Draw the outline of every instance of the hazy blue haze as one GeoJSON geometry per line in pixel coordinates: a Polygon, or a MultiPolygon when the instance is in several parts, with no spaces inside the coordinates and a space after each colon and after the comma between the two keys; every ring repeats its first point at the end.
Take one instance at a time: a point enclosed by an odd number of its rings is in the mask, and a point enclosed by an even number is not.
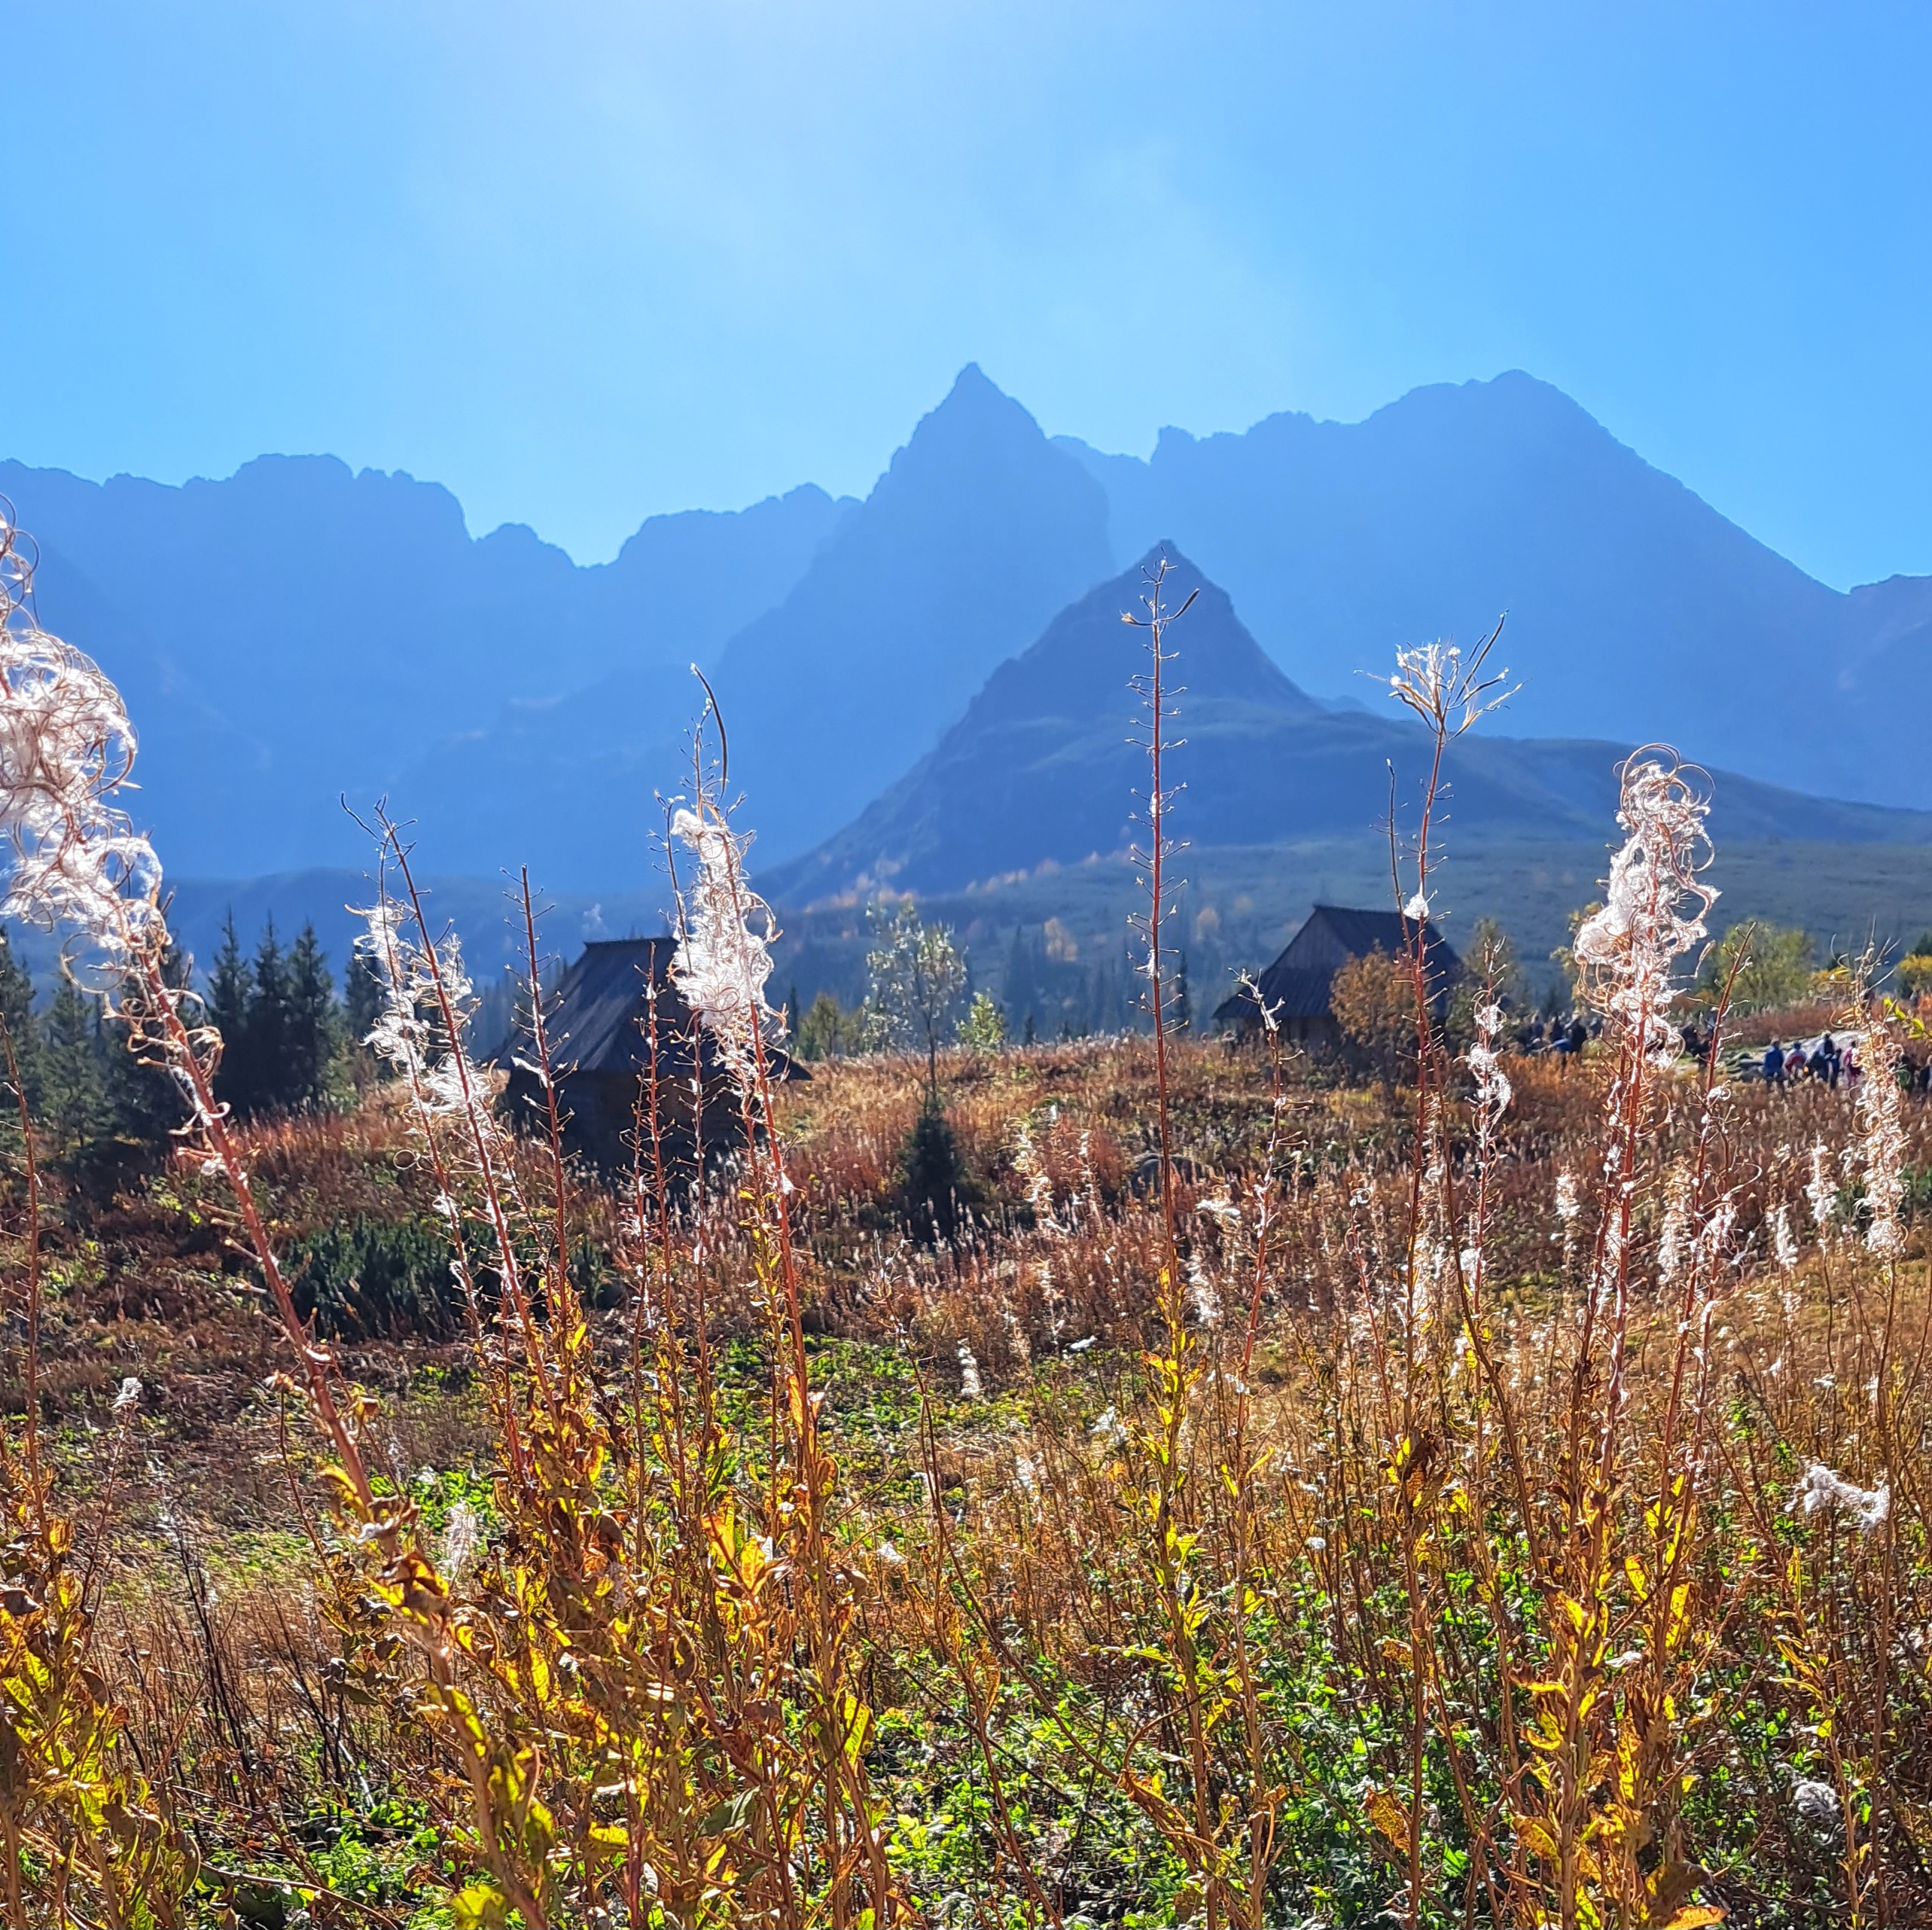
{"type": "MultiPolygon", "coordinates": [[[[1406,4],[1153,6],[1138,0],[642,7],[621,0],[535,9],[495,0],[69,0],[8,12],[8,453],[90,475],[225,476],[261,451],[318,452],[444,480],[480,531],[520,520],[584,560],[609,556],[648,512],[751,503],[812,477],[834,492],[863,493],[914,419],[971,358],[1056,432],[1144,455],[1164,424],[1236,430],[1284,407],[1351,420],[1416,385],[1530,368],[1778,552],[1836,587],[1932,567],[1932,148],[1924,133],[1932,15],[1916,5],[1406,4]]],[[[318,571],[352,577],[358,559],[334,554],[318,571]]]]}
{"type": "MultiPolygon", "coordinates": [[[[513,525],[473,541],[450,493],[407,476],[351,472],[334,458],[267,458],[224,481],[172,487],[123,477],[102,486],[0,461],[0,488],[41,548],[38,602],[43,622],[96,656],[121,685],[142,739],[140,811],[171,870],[240,876],[359,859],[368,846],[340,801],[367,815],[380,795],[444,827],[464,807],[478,820],[467,849],[484,873],[517,855],[513,840],[491,841],[504,773],[500,760],[483,800],[445,800],[398,784],[434,744],[544,710],[595,679],[638,685],[649,694],[627,714],[653,727],[695,709],[691,660],[710,660],[731,635],[786,592],[843,512],[824,492],[808,486],[735,514],[687,513],[648,521],[611,564],[584,567],[513,525]]],[[[640,862],[646,824],[640,821],[629,858],[640,862]]]]}

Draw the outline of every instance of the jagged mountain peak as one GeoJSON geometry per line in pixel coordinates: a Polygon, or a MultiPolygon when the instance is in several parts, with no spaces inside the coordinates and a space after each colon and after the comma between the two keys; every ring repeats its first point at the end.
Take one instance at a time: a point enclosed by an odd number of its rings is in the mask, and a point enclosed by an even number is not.
{"type": "MultiPolygon", "coordinates": [[[[987,379],[977,364],[968,364],[944,398],[919,419],[906,443],[894,454],[873,495],[889,502],[902,490],[929,484],[935,477],[945,477],[954,487],[968,481],[996,488],[1001,477],[1035,471],[1077,473],[1079,466],[1049,441],[1028,410],[987,379]]],[[[1096,497],[1096,511],[1105,520],[1105,502],[1096,497]]]]}
{"type": "Polygon", "coordinates": [[[969,364],[945,400],[921,420],[866,501],[847,516],[785,600],[734,638],[719,665],[718,693],[733,720],[733,765],[754,800],[766,849],[782,855],[805,849],[851,817],[927,751],[998,663],[1034,637],[1055,611],[1109,572],[1105,493],[1080,462],[1047,440],[1030,413],[969,364]]]}

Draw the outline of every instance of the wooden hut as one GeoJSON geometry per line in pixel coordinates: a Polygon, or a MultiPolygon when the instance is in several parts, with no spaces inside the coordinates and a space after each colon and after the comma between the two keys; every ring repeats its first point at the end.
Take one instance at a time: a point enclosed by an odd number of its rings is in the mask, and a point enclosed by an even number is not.
{"type": "MultiPolygon", "coordinates": [[[[1392,958],[1406,955],[1415,941],[1415,923],[1399,913],[1318,904],[1292,940],[1257,980],[1260,995],[1276,1015],[1283,1039],[1315,1053],[1333,1048],[1340,1035],[1330,1007],[1333,979],[1344,965],[1377,951],[1392,958]]],[[[1424,927],[1425,966],[1433,997],[1440,1008],[1461,971],[1460,960],[1435,927],[1424,927]]],[[[1215,1009],[1213,1023],[1246,1037],[1259,1028],[1261,1017],[1252,991],[1243,986],[1215,1009]]]]}
{"type": "MultiPolygon", "coordinates": [[[[638,1115],[654,1066],[660,1139],[668,1166],[684,1177],[693,1171],[698,1154],[739,1143],[743,1133],[736,1088],[678,991],[671,968],[678,945],[674,936],[589,942],[545,1003],[545,1031],[559,1098],[565,1147],[609,1172],[629,1167],[638,1115]],[[701,1119],[694,1104],[694,1071],[701,1068],[703,1099],[701,1119]]],[[[512,1119],[523,1130],[537,1130],[542,1117],[542,1093],[536,1076],[515,1061],[530,1056],[526,1031],[499,1055],[510,1072],[504,1096],[512,1119]]],[[[782,1050],[771,1058],[774,1078],[805,1077],[782,1050]]]]}

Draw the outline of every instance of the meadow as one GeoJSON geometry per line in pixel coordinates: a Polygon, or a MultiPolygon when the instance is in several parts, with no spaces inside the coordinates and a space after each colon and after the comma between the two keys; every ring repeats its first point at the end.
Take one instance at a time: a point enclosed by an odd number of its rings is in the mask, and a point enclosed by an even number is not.
{"type": "MultiPolygon", "coordinates": [[[[352,1111],[238,1123],[215,1096],[221,1043],[169,961],[160,868],[121,811],[133,741],[111,684],[17,606],[5,633],[11,916],[39,915],[88,938],[136,1050],[172,1078],[190,1119],[171,1165],[105,1190],[63,1170],[23,1105],[6,1152],[4,1261],[11,1319],[0,1617],[0,1915],[13,1925],[1378,1924],[1909,1924],[1932,1914],[1927,1399],[1932,1111],[1896,1075],[1924,1049],[1923,1019],[1850,977],[1839,997],[1863,1077],[1785,1090],[1733,1078],[1722,1044],[1684,1056],[1675,1011],[1719,883],[1695,782],[1658,755],[1632,760],[1604,904],[1573,944],[1603,1034],[1576,1060],[1516,1057],[1493,1000],[1452,1047],[1416,947],[1408,1041],[1391,1075],[1367,1084],[1260,1035],[1237,1050],[1172,1027],[1172,843],[1161,777],[1168,620],[1150,586],[1145,1033],[1108,1041],[836,1060],[782,1082],[766,922],[716,795],[688,799],[672,825],[684,898],[678,989],[726,1120],[693,1154],[654,1015],[629,1173],[599,1177],[568,1159],[541,999],[525,1011],[537,1105],[513,1121],[465,1041],[472,988],[414,895],[405,840],[382,825],[385,879],[364,942],[384,994],[371,1041],[389,1075],[352,1111]]],[[[1435,648],[1403,655],[1395,692],[1446,741],[1488,700],[1481,666],[1435,648]]],[[[1427,812],[1402,861],[1417,931],[1437,886],[1427,812]]]]}

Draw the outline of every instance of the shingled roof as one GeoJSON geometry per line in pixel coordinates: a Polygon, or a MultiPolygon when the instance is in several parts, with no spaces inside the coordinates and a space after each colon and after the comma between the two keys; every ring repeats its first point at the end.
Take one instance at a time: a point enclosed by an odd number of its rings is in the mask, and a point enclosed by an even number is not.
{"type": "MultiPolygon", "coordinates": [[[[1416,923],[1398,913],[1317,904],[1291,941],[1258,978],[1260,995],[1281,1019],[1315,1020],[1329,1018],[1333,978],[1345,963],[1379,951],[1391,958],[1405,954],[1414,943],[1416,923]]],[[[1461,974],[1461,962],[1437,928],[1425,926],[1425,966],[1433,994],[1440,999],[1461,974]]],[[[1213,1015],[1214,1023],[1248,1027],[1259,1021],[1253,995],[1245,986],[1223,1002],[1213,1015]]]]}
{"type": "Polygon", "coordinates": [[[677,941],[667,935],[649,938],[592,941],[559,980],[546,1017],[546,1030],[556,1063],[561,1069],[631,1075],[643,1069],[648,1055],[642,1026],[647,985],[657,987],[660,1038],[666,1041],[687,1030],[688,1012],[669,975],[677,941]]]}
{"type": "MultiPolygon", "coordinates": [[[[681,1172],[696,1157],[700,1145],[712,1151],[737,1142],[742,1125],[737,1085],[710,1037],[694,1035],[690,1014],[672,970],[678,941],[669,934],[654,937],[590,942],[562,978],[545,1005],[546,1038],[561,1098],[565,1145],[614,1170],[629,1163],[642,1077],[652,1071],[650,990],[655,987],[657,1155],[681,1172]],[[702,1120],[694,1102],[694,1083],[702,1078],[702,1120]]],[[[514,1035],[498,1057],[510,1068],[504,1099],[511,1118],[540,1130],[545,1105],[538,1081],[517,1057],[514,1035]]],[[[766,1054],[767,1073],[775,1082],[809,1077],[782,1047],[770,1043],[766,1054]]]]}

